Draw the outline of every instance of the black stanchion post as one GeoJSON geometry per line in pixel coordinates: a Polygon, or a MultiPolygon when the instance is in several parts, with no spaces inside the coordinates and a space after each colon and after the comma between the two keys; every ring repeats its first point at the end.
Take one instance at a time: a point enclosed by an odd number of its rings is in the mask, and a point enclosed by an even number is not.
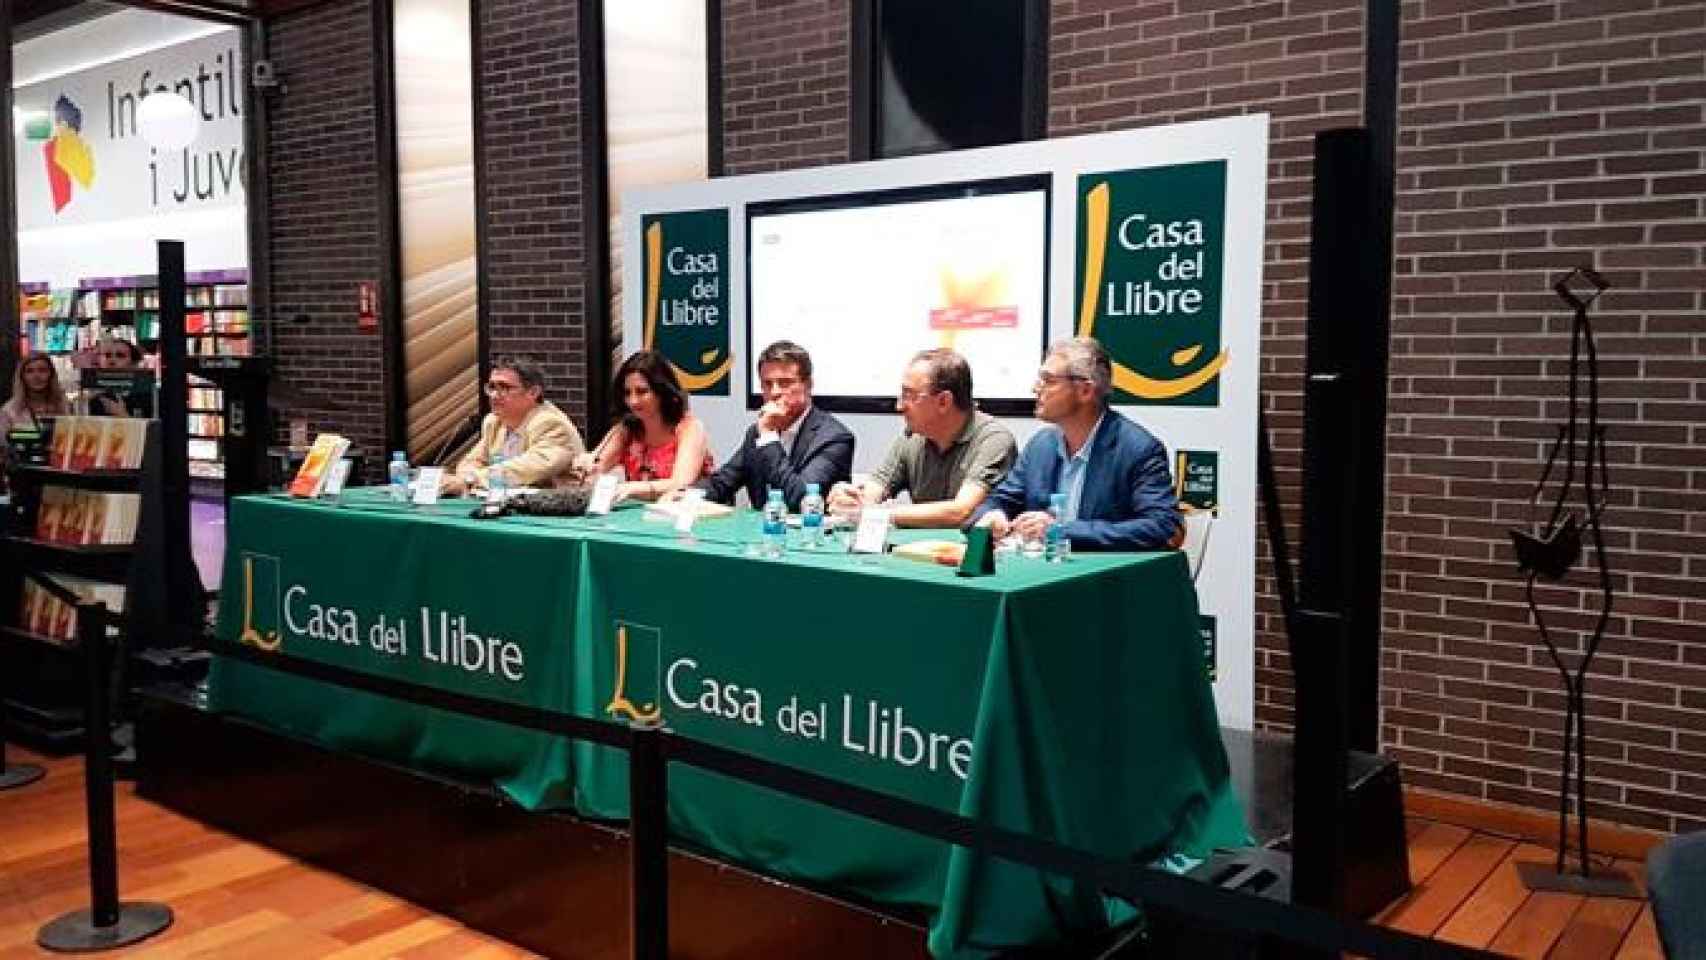
{"type": "Polygon", "coordinates": [[[86,795],[92,908],[65,914],[42,927],[37,938],[39,946],[59,952],[92,952],[127,946],[147,938],[167,928],[174,918],[170,909],[161,903],[121,903],[118,896],[116,834],[109,702],[109,654],[106,634],[108,613],[102,603],[86,602],[76,605],[77,631],[86,670],[85,736],[86,750],[86,795]]]}
{"type": "Polygon", "coordinates": [[[663,730],[658,722],[635,721],[632,725],[633,739],[629,752],[631,891],[631,955],[634,960],[668,960],[667,774],[663,730]]]}

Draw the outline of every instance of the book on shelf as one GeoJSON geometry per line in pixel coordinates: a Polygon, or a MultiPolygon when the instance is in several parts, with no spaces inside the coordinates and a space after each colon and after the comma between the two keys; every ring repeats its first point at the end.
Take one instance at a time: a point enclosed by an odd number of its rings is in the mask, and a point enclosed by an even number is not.
{"type": "Polygon", "coordinates": [[[290,494],[299,497],[311,498],[319,495],[324,486],[332,465],[345,454],[351,442],[338,434],[320,434],[316,438],[301,467],[289,487],[290,494]]]}
{"type": "Polygon", "coordinates": [[[188,427],[189,431],[192,435],[205,438],[220,437],[224,436],[224,419],[222,415],[209,413],[191,413],[188,417],[189,422],[188,427]]]}
{"type": "Polygon", "coordinates": [[[95,464],[96,469],[111,470],[127,470],[140,468],[146,437],[147,421],[137,418],[103,418],[108,420],[101,457],[95,464]]]}
{"type": "Polygon", "coordinates": [[[132,470],[140,467],[146,434],[147,421],[137,418],[125,418],[67,415],[55,419],[49,451],[49,466],[67,471],[110,470],[132,470]]]}
{"type": "Polygon", "coordinates": [[[89,491],[47,484],[42,488],[34,534],[37,540],[68,545],[127,545],[133,543],[140,510],[140,494],[89,491]]]}
{"type": "MultiPolygon", "coordinates": [[[[18,627],[51,640],[67,643],[77,637],[76,609],[49,592],[32,579],[24,578],[18,627]]],[[[64,575],[54,575],[53,582],[74,594],[81,602],[99,602],[114,614],[122,614],[125,603],[125,586],[64,575]]]]}
{"type": "Polygon", "coordinates": [[[77,417],[72,419],[73,425],[70,458],[66,469],[81,472],[93,469],[103,452],[107,417],[77,417]]]}
{"type": "Polygon", "coordinates": [[[76,429],[75,422],[78,418],[71,416],[60,416],[54,420],[49,449],[49,466],[58,469],[69,469],[70,463],[72,438],[76,429]]]}

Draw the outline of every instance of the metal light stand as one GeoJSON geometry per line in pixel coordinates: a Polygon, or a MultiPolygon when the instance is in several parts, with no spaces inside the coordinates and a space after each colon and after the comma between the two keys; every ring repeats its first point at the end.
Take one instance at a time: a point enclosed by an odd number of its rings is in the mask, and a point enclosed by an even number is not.
{"type": "Polygon", "coordinates": [[[1588,840],[1585,680],[1607,624],[1614,596],[1600,522],[1609,485],[1604,429],[1599,423],[1599,378],[1596,349],[1587,309],[1610,284],[1590,267],[1580,267],[1555,281],[1552,288],[1574,311],[1566,422],[1560,428],[1530,503],[1536,504],[1561,459],[1563,475],[1547,519],[1532,530],[1510,530],[1520,569],[1526,576],[1526,599],[1538,632],[1565,684],[1566,704],[1559,795],[1559,840],[1556,864],[1518,863],[1518,871],[1527,889],[1635,899],[1645,899],[1630,877],[1609,867],[1593,868],[1588,840]],[[1534,595],[1535,582],[1542,577],[1554,582],[1565,577],[1581,557],[1584,530],[1594,549],[1601,598],[1598,619],[1573,673],[1565,663],[1534,595]],[[1568,863],[1570,795],[1573,783],[1577,818],[1579,873],[1570,872],[1568,863]],[[1567,505],[1579,473],[1585,516],[1567,505]],[[1586,426],[1580,428],[1582,387],[1586,389],[1586,426]],[[1577,294],[1572,285],[1592,288],[1585,296],[1577,294]]]}

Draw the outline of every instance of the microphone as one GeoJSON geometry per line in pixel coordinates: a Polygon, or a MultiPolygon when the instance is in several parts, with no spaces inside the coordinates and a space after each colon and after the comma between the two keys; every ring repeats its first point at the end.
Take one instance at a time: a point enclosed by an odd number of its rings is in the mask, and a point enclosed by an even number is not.
{"type": "Polygon", "coordinates": [[[447,437],[429,463],[433,466],[443,466],[444,457],[479,432],[483,419],[482,415],[477,412],[467,416],[447,437]]]}

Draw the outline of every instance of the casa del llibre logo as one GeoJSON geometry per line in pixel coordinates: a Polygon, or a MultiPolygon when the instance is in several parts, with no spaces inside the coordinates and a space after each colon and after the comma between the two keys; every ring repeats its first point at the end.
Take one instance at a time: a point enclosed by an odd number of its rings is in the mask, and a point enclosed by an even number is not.
{"type": "Polygon", "coordinates": [[[41,135],[30,139],[46,139],[42,148],[53,210],[58,215],[74,198],[74,184],[86,192],[93,187],[95,173],[95,159],[89,144],[82,136],[83,120],[82,110],[63,93],[56,99],[52,113],[51,127],[40,131],[41,135]]]}

